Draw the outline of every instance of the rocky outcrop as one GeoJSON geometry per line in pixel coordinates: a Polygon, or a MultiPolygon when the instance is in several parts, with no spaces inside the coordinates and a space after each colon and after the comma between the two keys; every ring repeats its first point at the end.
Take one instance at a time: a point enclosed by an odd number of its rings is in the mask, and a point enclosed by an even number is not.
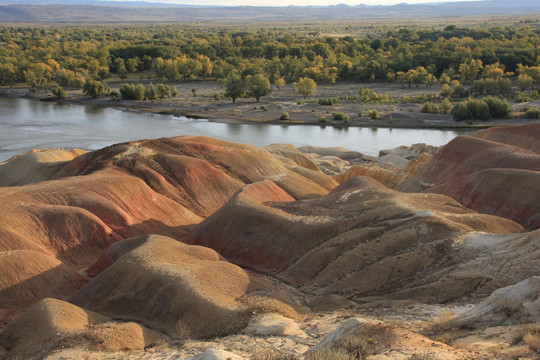
{"type": "Polygon", "coordinates": [[[518,283],[496,290],[486,299],[477,305],[456,317],[456,321],[461,325],[476,326],[484,326],[488,324],[497,324],[503,321],[511,320],[515,323],[524,323],[533,322],[540,317],[540,276],[534,276],[518,283]]]}
{"type": "Polygon", "coordinates": [[[41,359],[53,351],[66,347],[82,347],[87,350],[108,351],[133,350],[141,350],[160,341],[159,335],[138,324],[132,323],[121,323],[113,321],[108,317],[85,310],[61,300],[47,298],[42,300],[30,308],[23,314],[0,331],[0,345],[8,350],[7,359],[41,359]]]}
{"type": "Polygon", "coordinates": [[[369,178],[356,177],[345,182],[328,195],[319,199],[298,201],[279,196],[263,197],[270,191],[258,192],[260,188],[272,189],[274,193],[280,194],[278,186],[269,182],[249,185],[240,192],[226,205],[193,229],[185,241],[191,243],[211,247],[236,264],[275,276],[309,293],[321,295],[328,294],[341,294],[349,298],[394,294],[402,298],[401,291],[410,290],[406,296],[432,301],[447,301],[481,289],[496,270],[454,274],[458,264],[469,262],[466,252],[460,253],[461,236],[473,232],[509,233],[522,231],[522,227],[512,221],[489,215],[483,215],[467,209],[448,197],[435,194],[405,194],[392,190],[369,178]],[[446,284],[442,284],[439,277],[444,271],[446,284]],[[442,291],[440,286],[454,291],[442,291]]]}
{"type": "MultiPolygon", "coordinates": [[[[488,213],[512,219],[529,229],[535,229],[540,227],[540,204],[536,200],[540,194],[540,189],[537,185],[540,179],[540,155],[525,148],[485,139],[490,134],[497,134],[497,138],[503,136],[505,129],[481,133],[482,137],[460,136],[444,146],[434,158],[419,170],[417,174],[403,182],[397,189],[404,191],[415,192],[422,191],[444,194],[450,196],[466,206],[483,213],[488,213]]],[[[537,126],[528,125],[518,129],[525,132],[530,127],[530,137],[534,138],[538,133],[537,126]]],[[[518,142],[515,137],[508,137],[508,142],[518,142]]],[[[517,131],[508,129],[511,134],[517,131]]],[[[524,147],[531,142],[526,140],[524,147]]],[[[540,142],[539,135],[536,142],[540,142]]]]}

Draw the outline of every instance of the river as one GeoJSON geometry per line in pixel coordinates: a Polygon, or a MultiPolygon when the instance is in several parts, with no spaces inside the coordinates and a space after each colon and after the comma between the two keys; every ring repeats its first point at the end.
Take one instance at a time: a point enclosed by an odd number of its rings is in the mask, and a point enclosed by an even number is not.
{"type": "Polygon", "coordinates": [[[36,148],[81,148],[87,150],[95,150],[116,143],[135,140],[186,135],[201,135],[230,141],[263,146],[275,143],[288,143],[296,146],[309,145],[327,147],[339,146],[358,151],[368,155],[377,155],[379,150],[392,148],[421,142],[437,146],[445,144],[461,133],[447,130],[392,129],[360,128],[356,127],[336,128],[329,126],[276,125],[260,124],[231,124],[210,122],[203,120],[193,120],[188,118],[123,111],[110,108],[101,108],[45,102],[28,99],[0,97],[0,163],[17,154],[36,148]]]}

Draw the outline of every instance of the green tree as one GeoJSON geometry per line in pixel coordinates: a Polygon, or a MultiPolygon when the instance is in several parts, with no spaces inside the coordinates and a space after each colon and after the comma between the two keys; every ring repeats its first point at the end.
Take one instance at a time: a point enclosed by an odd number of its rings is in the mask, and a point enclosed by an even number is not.
{"type": "Polygon", "coordinates": [[[109,91],[108,87],[105,83],[95,80],[88,80],[84,83],[83,88],[83,93],[88,96],[91,96],[92,98],[96,98],[102,95],[104,95],[109,91]]]}
{"type": "Polygon", "coordinates": [[[35,63],[30,66],[28,70],[24,71],[24,75],[27,82],[30,87],[30,89],[38,92],[42,89],[48,87],[49,82],[52,78],[52,68],[48,64],[42,63],[35,63]]]}
{"type": "Polygon", "coordinates": [[[157,99],[157,92],[155,87],[153,84],[149,84],[145,89],[145,98],[149,100],[153,100],[157,99]]]}
{"type": "Polygon", "coordinates": [[[139,83],[135,86],[133,96],[134,100],[138,100],[141,101],[145,99],[146,91],[146,89],[144,85],[139,83]]]}
{"type": "Polygon", "coordinates": [[[126,63],[126,68],[129,73],[134,73],[137,71],[139,64],[139,58],[137,57],[133,58],[129,58],[126,63]]]}
{"type": "Polygon", "coordinates": [[[245,84],[241,77],[237,74],[233,74],[226,77],[225,88],[226,86],[225,96],[231,98],[233,103],[244,94],[245,88],[245,84]]]}
{"type": "Polygon", "coordinates": [[[302,95],[305,98],[310,95],[313,95],[316,91],[317,84],[316,83],[313,79],[309,78],[300,78],[296,85],[298,94],[302,95]]]}
{"type": "Polygon", "coordinates": [[[161,83],[157,85],[157,93],[160,99],[163,99],[168,97],[170,93],[170,90],[168,86],[164,84],[161,83]]]}
{"type": "Polygon", "coordinates": [[[55,86],[50,89],[50,90],[53,95],[58,99],[65,99],[66,95],[66,94],[63,88],[59,86],[55,86]]]}
{"type": "Polygon", "coordinates": [[[260,98],[269,94],[272,92],[271,84],[268,78],[262,74],[257,74],[253,76],[248,75],[245,80],[245,84],[248,90],[249,96],[254,97],[258,103],[260,98]]]}

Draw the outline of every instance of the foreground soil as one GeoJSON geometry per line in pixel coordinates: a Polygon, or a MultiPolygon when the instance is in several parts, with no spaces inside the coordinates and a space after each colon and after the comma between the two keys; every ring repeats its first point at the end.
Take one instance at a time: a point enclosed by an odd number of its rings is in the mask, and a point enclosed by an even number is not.
{"type": "Polygon", "coordinates": [[[295,147],[278,143],[264,148],[193,136],[128,142],[92,152],[48,150],[28,152],[0,165],[0,357],[8,359],[185,359],[303,359],[352,358],[408,360],[429,359],[537,359],[540,348],[540,262],[537,177],[540,170],[540,124],[494,129],[456,138],[441,149],[421,144],[383,151],[377,159],[340,148],[295,147]]]}

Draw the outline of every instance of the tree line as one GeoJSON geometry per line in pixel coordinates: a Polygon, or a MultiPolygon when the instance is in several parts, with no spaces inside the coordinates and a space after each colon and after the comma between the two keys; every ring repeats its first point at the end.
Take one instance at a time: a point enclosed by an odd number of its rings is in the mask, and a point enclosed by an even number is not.
{"type": "Polygon", "coordinates": [[[196,29],[173,25],[128,25],[119,27],[107,26],[83,27],[40,27],[0,26],[0,84],[6,86],[25,82],[35,92],[54,86],[80,89],[91,81],[102,81],[115,75],[124,80],[131,74],[138,74],[159,82],[175,82],[193,80],[216,79],[231,85],[227,91],[234,100],[233,78],[242,80],[241,91],[258,99],[268,91],[266,81],[278,87],[308,78],[317,83],[331,84],[337,81],[381,81],[396,82],[408,87],[431,86],[437,83],[450,85],[455,80],[471,85],[470,91],[480,94],[506,91],[514,83],[522,89],[533,88],[540,80],[539,54],[540,30],[527,27],[499,26],[483,28],[448,26],[443,29],[429,29],[401,28],[358,38],[351,36],[334,37],[294,31],[275,30],[238,31],[231,29],[196,29]]]}

